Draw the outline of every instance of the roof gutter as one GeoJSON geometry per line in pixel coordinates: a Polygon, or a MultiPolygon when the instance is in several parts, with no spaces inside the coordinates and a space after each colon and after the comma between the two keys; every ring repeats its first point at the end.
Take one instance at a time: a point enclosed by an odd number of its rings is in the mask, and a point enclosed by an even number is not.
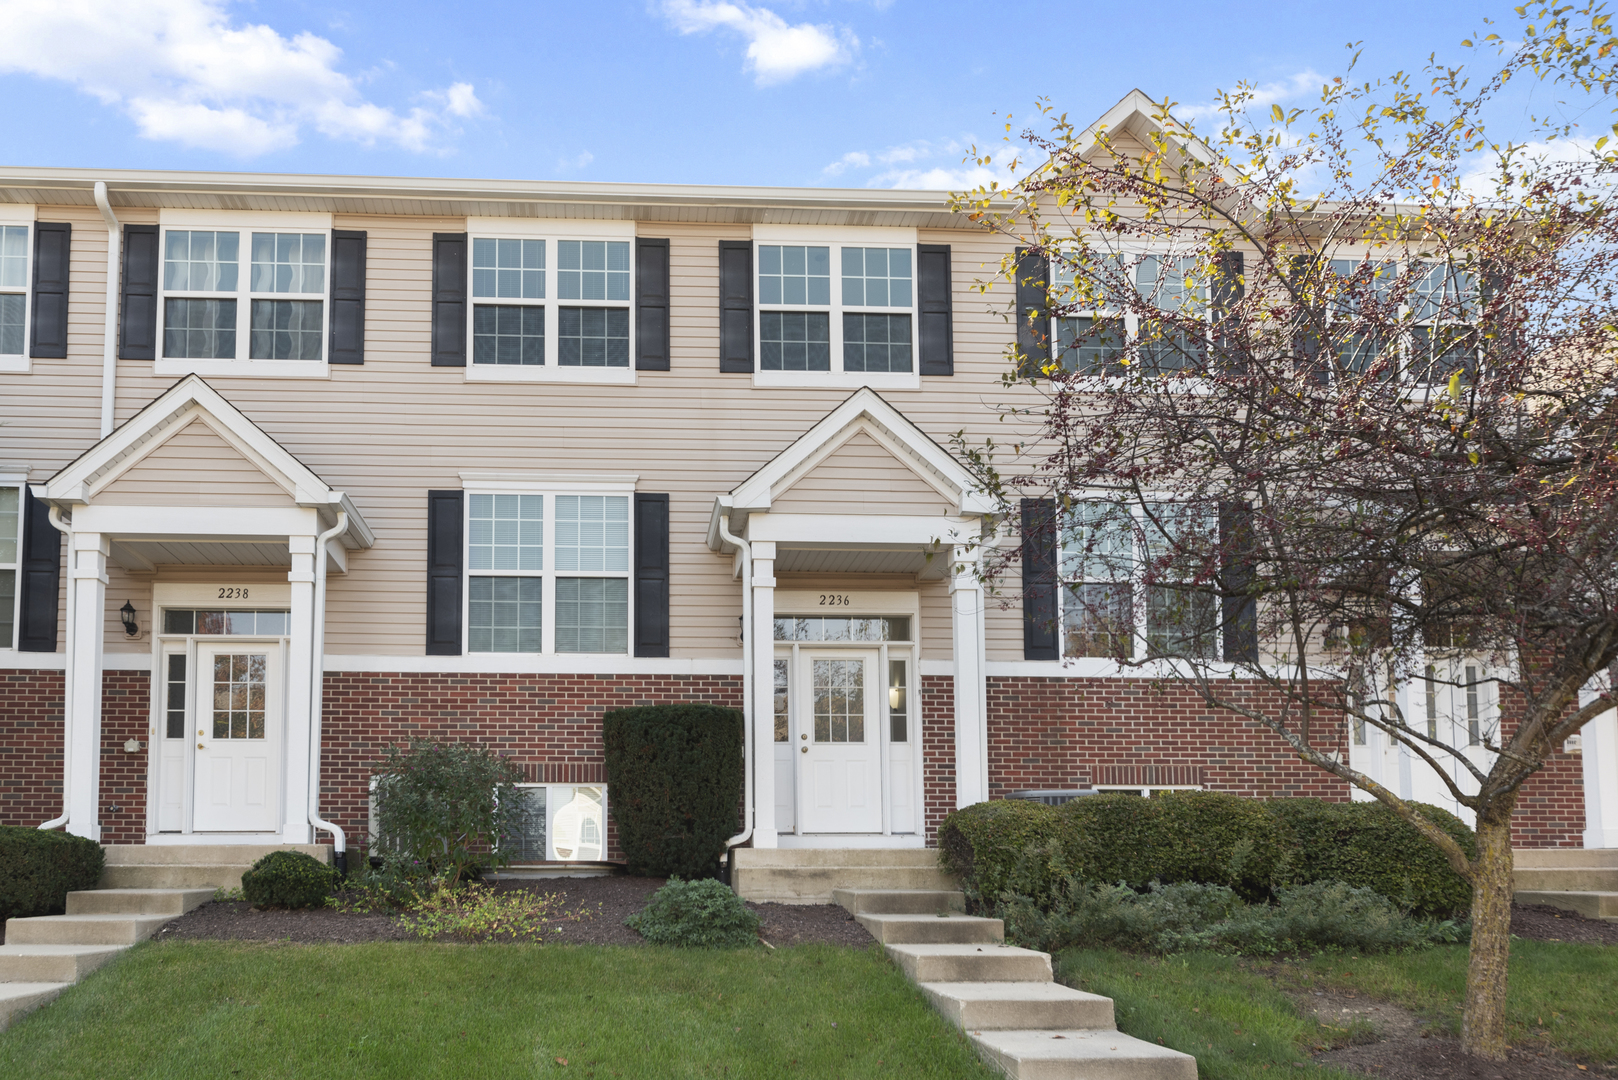
{"type": "Polygon", "coordinates": [[[117,330],[119,287],[119,266],[121,226],[111,207],[105,182],[98,180],[94,183],[94,200],[108,228],[104,330],[104,345],[100,429],[100,436],[104,438],[113,431],[117,353],[117,330]]]}

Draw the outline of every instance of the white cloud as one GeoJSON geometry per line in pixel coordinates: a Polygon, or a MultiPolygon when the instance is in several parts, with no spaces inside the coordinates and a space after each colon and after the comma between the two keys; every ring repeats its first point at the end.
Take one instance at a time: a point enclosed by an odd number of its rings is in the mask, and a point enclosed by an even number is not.
{"type": "Polygon", "coordinates": [[[581,170],[594,161],[593,153],[586,150],[572,157],[565,157],[558,160],[556,167],[558,171],[581,170]]]}
{"type": "Polygon", "coordinates": [[[837,176],[851,168],[861,169],[869,167],[871,159],[867,152],[853,151],[844,155],[839,160],[828,165],[822,170],[824,175],[837,176]]]}
{"type": "MultiPolygon", "coordinates": [[[[1514,198],[1524,193],[1518,181],[1526,170],[1539,175],[1553,174],[1572,189],[1599,190],[1610,196],[1613,183],[1611,173],[1592,168],[1587,173],[1573,166],[1582,164],[1593,165],[1598,156],[1593,138],[1571,137],[1548,142],[1531,141],[1519,148],[1512,158],[1513,181],[1508,190],[1514,198]]],[[[1479,200],[1490,201],[1499,197],[1500,160],[1497,154],[1489,152],[1474,155],[1460,174],[1461,189],[1479,200]]]]}
{"type": "MultiPolygon", "coordinates": [[[[1318,96],[1322,86],[1332,80],[1309,68],[1282,80],[1250,87],[1251,98],[1244,103],[1245,109],[1266,109],[1271,105],[1293,100],[1307,94],[1318,96]]],[[[1176,105],[1171,114],[1182,120],[1218,119],[1223,115],[1218,102],[1204,104],[1176,105]]]]}
{"type": "Polygon", "coordinates": [[[936,143],[924,140],[897,145],[875,153],[852,150],[822,170],[823,175],[837,177],[847,172],[870,169],[874,164],[885,167],[864,179],[864,186],[902,189],[964,191],[996,181],[1003,187],[1015,180],[1011,167],[1017,149],[1008,147],[989,152],[990,162],[984,165],[968,153],[976,140],[968,137],[936,143]]]}
{"type": "Polygon", "coordinates": [[[384,143],[415,151],[436,150],[452,119],[476,116],[483,108],[471,84],[459,83],[422,95],[424,104],[401,111],[366,101],[353,78],[337,69],[342,51],[328,40],[304,31],[288,39],[267,25],[236,24],[222,0],[5,0],[4,9],[9,30],[0,37],[0,70],[63,81],[129,113],[144,137],[249,157],[296,144],[306,127],[332,138],[368,145],[384,143]]]}
{"type": "Polygon", "coordinates": [[[757,84],[762,86],[787,81],[801,74],[848,63],[860,42],[848,29],[806,23],[791,25],[769,9],[718,0],[663,0],[663,11],[681,34],[705,33],[717,29],[729,29],[742,35],[747,41],[747,67],[754,71],[757,84]]]}

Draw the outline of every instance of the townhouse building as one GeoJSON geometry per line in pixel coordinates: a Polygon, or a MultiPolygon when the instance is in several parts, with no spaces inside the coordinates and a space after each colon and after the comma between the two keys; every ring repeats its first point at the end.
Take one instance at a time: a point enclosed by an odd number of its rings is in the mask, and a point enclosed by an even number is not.
{"type": "MultiPolygon", "coordinates": [[[[1031,788],[1216,789],[1254,796],[1351,794],[1255,724],[1208,711],[1192,689],[1076,651],[1060,627],[1062,598],[986,588],[973,569],[988,504],[950,442],[1003,436],[995,405],[1035,405],[1033,390],[1003,386],[1015,291],[996,277],[1008,243],[952,213],[947,193],[0,168],[0,822],[54,825],[110,844],[362,842],[368,831],[370,767],[386,744],[422,736],[485,743],[516,759],[543,814],[522,851],[527,862],[603,861],[613,856],[601,713],[641,702],[704,701],[746,708],[750,735],[749,845],[764,848],[924,847],[953,808],[1031,788]]],[[[1521,846],[1618,846],[1611,715],[1529,784],[1520,813],[1521,846]]],[[[1347,726],[1333,736],[1356,762],[1421,797],[1399,751],[1347,726]]],[[[1151,125],[1151,102],[1137,92],[1102,120],[1122,139],[1151,125]]],[[[1488,701],[1444,701],[1446,723],[1487,722],[1488,701]]]]}

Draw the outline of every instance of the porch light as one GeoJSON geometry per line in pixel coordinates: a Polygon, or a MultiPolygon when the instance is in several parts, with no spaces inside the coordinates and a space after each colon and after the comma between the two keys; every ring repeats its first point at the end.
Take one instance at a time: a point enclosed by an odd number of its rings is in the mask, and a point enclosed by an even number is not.
{"type": "Polygon", "coordinates": [[[896,711],[904,707],[904,687],[897,685],[892,685],[889,692],[890,708],[896,711]]]}
{"type": "Polygon", "coordinates": [[[127,635],[134,638],[139,635],[139,626],[136,619],[136,610],[127,598],[119,612],[123,626],[127,635]]]}

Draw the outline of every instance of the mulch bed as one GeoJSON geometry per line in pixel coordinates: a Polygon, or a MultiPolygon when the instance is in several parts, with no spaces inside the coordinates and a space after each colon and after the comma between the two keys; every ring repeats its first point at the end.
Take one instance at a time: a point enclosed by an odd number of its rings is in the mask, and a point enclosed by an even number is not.
{"type": "MultiPolygon", "coordinates": [[[[338,944],[412,939],[394,916],[383,914],[346,914],[333,909],[298,911],[255,910],[244,901],[209,902],[163,926],[158,940],[239,940],[338,944]]],[[[543,939],[549,943],[591,945],[644,945],[640,935],[622,923],[625,918],[643,909],[663,880],[615,875],[597,877],[498,881],[494,887],[503,890],[521,889],[557,897],[557,921],[548,926],[543,939]]],[[[875,939],[842,908],[835,905],[751,904],[747,906],[760,916],[762,939],[776,947],[818,943],[855,947],[869,946],[875,939]]]]}
{"type": "Polygon", "coordinates": [[[1618,945],[1618,923],[1600,919],[1589,919],[1578,913],[1540,904],[1527,905],[1513,904],[1511,933],[1519,938],[1543,941],[1618,945]]]}

